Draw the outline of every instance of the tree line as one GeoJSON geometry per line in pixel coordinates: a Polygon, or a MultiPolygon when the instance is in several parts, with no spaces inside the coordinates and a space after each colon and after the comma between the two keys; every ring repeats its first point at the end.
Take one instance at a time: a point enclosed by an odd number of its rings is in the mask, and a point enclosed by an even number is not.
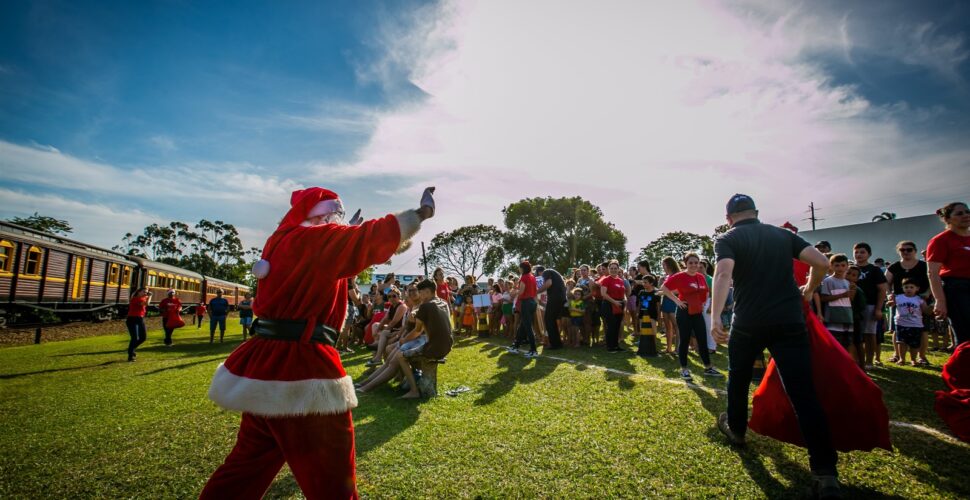
{"type": "MultiPolygon", "coordinates": [[[[627,238],[613,223],[605,220],[602,209],[577,196],[558,198],[531,198],[518,201],[502,209],[504,229],[489,225],[471,225],[440,233],[433,237],[421,263],[431,267],[441,267],[449,275],[466,276],[518,274],[518,262],[524,259],[564,272],[583,264],[595,265],[614,258],[626,265],[630,255],[626,250],[627,238]]],[[[727,225],[717,226],[711,236],[681,231],[668,232],[643,247],[632,262],[647,260],[655,272],[660,272],[660,262],[666,255],[680,259],[686,252],[694,252],[709,260],[713,259],[714,238],[728,229],[727,225]]]]}
{"type": "Polygon", "coordinates": [[[222,221],[211,221],[203,219],[193,226],[180,221],[173,221],[166,225],[152,224],[144,228],[141,234],[126,233],[120,244],[111,248],[119,252],[181,267],[204,275],[235,282],[246,283],[252,280],[249,271],[253,262],[259,258],[261,249],[253,247],[245,250],[237,230],[233,225],[222,221]]]}

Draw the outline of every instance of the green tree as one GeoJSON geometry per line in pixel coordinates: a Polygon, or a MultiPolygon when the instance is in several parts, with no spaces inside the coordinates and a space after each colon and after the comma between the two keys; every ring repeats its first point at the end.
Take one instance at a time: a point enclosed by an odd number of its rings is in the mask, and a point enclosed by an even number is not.
{"type": "Polygon", "coordinates": [[[713,258],[713,241],[711,237],[683,231],[674,231],[663,235],[642,248],[636,260],[647,260],[655,272],[660,272],[662,259],[668,256],[672,257],[679,261],[682,259],[683,255],[689,252],[694,252],[710,262],[713,258]]]}
{"type": "Polygon", "coordinates": [[[604,220],[602,211],[596,206],[578,196],[567,198],[530,198],[513,203],[503,209],[506,230],[503,240],[506,255],[522,258],[528,258],[531,262],[545,265],[563,273],[583,263],[597,263],[614,257],[625,265],[629,256],[625,249],[627,237],[611,223],[604,220]]]}
{"type": "Polygon", "coordinates": [[[184,222],[174,221],[166,225],[152,224],[146,227],[140,235],[126,233],[120,245],[113,247],[114,250],[131,255],[136,255],[185,268],[204,275],[239,283],[256,284],[250,273],[252,265],[259,257],[261,250],[254,248],[244,251],[238,232],[233,225],[222,221],[209,221],[204,219],[194,226],[197,231],[184,222]]]}
{"type": "Polygon", "coordinates": [[[501,247],[502,233],[495,226],[487,225],[474,225],[461,227],[452,231],[439,233],[431,241],[426,251],[426,258],[421,259],[421,265],[426,264],[430,267],[442,267],[447,274],[462,276],[472,275],[477,279],[484,273],[488,271],[494,271],[502,257],[501,247]]]}
{"type": "Polygon", "coordinates": [[[67,221],[47,216],[42,216],[35,212],[34,214],[26,218],[16,217],[7,220],[7,222],[34,229],[40,231],[56,234],[66,235],[74,231],[67,221]]]}

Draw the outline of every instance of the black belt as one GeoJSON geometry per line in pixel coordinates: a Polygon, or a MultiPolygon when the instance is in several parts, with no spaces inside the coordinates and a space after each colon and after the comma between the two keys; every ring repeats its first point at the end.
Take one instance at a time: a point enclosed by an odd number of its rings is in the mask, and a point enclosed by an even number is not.
{"type": "MultiPolygon", "coordinates": [[[[306,327],[307,320],[274,320],[262,318],[258,318],[253,321],[252,330],[257,336],[279,340],[296,341],[300,340],[306,327]]],[[[321,324],[315,327],[310,338],[311,342],[316,342],[331,346],[335,345],[336,340],[339,335],[336,330],[328,326],[321,324]]]]}

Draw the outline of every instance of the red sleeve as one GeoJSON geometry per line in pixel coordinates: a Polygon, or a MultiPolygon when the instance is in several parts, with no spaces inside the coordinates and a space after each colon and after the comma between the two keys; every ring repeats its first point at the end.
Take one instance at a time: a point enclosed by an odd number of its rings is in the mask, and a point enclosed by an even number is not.
{"type": "Polygon", "coordinates": [[[670,290],[678,292],[679,296],[679,291],[683,286],[683,279],[685,275],[682,273],[676,273],[668,278],[664,283],[663,287],[664,286],[670,290]]]}
{"type": "Polygon", "coordinates": [[[391,258],[401,242],[401,233],[396,216],[389,215],[379,219],[367,221],[358,226],[340,225],[327,225],[310,227],[299,233],[300,241],[291,239],[290,243],[304,246],[310,259],[318,256],[320,265],[328,267],[336,279],[353,277],[372,265],[384,263],[391,258]]]}
{"type": "Polygon", "coordinates": [[[948,254],[947,250],[948,250],[945,240],[946,231],[945,231],[935,236],[929,241],[926,251],[926,258],[927,262],[934,262],[946,265],[948,254]]]}

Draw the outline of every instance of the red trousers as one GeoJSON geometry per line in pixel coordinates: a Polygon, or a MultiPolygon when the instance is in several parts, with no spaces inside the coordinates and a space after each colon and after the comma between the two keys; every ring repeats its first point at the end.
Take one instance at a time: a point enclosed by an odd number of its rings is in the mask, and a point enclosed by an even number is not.
{"type": "Polygon", "coordinates": [[[236,444],[221,466],[212,475],[200,495],[200,499],[260,499],[265,493],[284,463],[288,464],[298,485],[308,499],[357,499],[355,468],[354,434],[351,411],[340,414],[266,418],[243,413],[236,444]]]}

